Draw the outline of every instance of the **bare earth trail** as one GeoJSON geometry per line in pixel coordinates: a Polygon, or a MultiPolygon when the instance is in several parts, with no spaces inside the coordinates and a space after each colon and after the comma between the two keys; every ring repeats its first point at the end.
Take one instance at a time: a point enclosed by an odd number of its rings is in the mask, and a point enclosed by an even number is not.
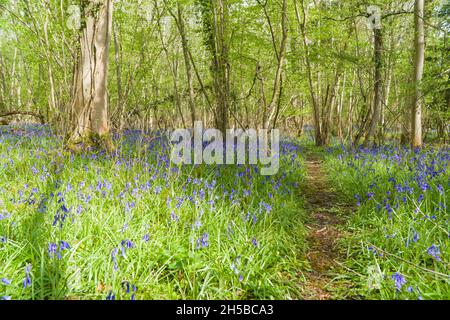
{"type": "Polygon", "coordinates": [[[339,262],[345,260],[345,256],[339,252],[337,242],[342,235],[339,227],[345,222],[343,216],[353,209],[347,204],[340,203],[337,195],[332,189],[327,177],[322,168],[322,160],[321,155],[313,151],[308,151],[306,157],[307,179],[303,189],[302,195],[305,200],[305,208],[308,214],[307,219],[309,249],[307,256],[310,266],[310,270],[305,274],[306,282],[303,298],[309,300],[327,300],[336,298],[345,298],[343,285],[342,281],[333,281],[336,275],[343,272],[339,262]],[[338,297],[334,295],[340,292],[338,297]]]}

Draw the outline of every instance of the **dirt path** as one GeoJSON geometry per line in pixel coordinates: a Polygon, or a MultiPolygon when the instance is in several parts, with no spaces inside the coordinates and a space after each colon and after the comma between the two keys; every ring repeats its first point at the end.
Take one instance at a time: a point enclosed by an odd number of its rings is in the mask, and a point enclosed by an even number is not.
{"type": "Polygon", "coordinates": [[[333,274],[336,274],[337,262],[342,259],[336,244],[341,235],[338,229],[339,225],[343,223],[340,213],[347,211],[349,208],[339,203],[336,193],[333,192],[325,174],[322,169],[322,158],[316,153],[308,152],[306,160],[307,172],[307,180],[303,190],[303,196],[306,202],[306,209],[308,213],[307,227],[309,231],[308,239],[309,245],[309,251],[307,255],[311,270],[305,274],[306,278],[306,286],[304,294],[304,299],[323,300],[333,299],[333,292],[339,290],[333,282],[333,274]]]}

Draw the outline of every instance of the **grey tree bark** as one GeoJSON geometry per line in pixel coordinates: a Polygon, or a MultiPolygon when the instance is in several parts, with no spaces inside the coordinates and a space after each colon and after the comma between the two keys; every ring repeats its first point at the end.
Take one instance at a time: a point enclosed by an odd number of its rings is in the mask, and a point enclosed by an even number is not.
{"type": "Polygon", "coordinates": [[[73,129],[67,144],[70,150],[78,151],[88,146],[103,147],[110,152],[113,148],[108,119],[107,79],[109,56],[109,49],[111,40],[113,4],[112,0],[104,0],[100,2],[81,0],[83,17],[78,61],[75,69],[74,82],[74,97],[72,105],[72,121],[73,129]]]}
{"type": "Polygon", "coordinates": [[[411,138],[411,146],[414,148],[422,146],[422,104],[421,83],[423,75],[424,61],[425,46],[424,23],[424,0],[416,0],[415,3],[414,13],[415,35],[415,52],[414,75],[413,82],[414,88],[412,106],[412,112],[411,127],[412,131],[411,138]]]}
{"type": "Polygon", "coordinates": [[[374,28],[374,60],[375,64],[374,75],[374,88],[373,111],[369,129],[366,136],[365,144],[372,144],[379,125],[381,107],[382,99],[382,63],[383,65],[382,56],[382,33],[381,29],[374,28]]]}

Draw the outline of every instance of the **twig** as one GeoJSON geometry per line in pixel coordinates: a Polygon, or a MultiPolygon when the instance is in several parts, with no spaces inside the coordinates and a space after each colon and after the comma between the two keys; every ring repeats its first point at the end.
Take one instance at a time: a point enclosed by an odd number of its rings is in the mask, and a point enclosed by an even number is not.
{"type": "Polygon", "coordinates": [[[439,276],[449,279],[450,275],[448,274],[441,273],[437,271],[432,270],[427,268],[422,267],[404,259],[396,255],[383,250],[369,242],[367,242],[367,243],[378,251],[382,252],[382,253],[395,258],[405,263],[422,270],[428,272],[432,273],[439,276]]]}

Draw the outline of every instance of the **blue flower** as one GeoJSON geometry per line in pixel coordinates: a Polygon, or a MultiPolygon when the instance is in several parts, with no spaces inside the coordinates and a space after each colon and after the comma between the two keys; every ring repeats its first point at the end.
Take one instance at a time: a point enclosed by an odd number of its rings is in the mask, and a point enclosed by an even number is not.
{"type": "Polygon", "coordinates": [[[116,256],[118,252],[118,248],[114,248],[111,253],[111,259],[113,263],[113,267],[115,271],[118,269],[118,265],[117,261],[116,256]]]}
{"type": "Polygon", "coordinates": [[[268,204],[262,201],[261,200],[260,204],[265,210],[267,213],[271,211],[272,210],[272,206],[271,206],[268,204]]]}
{"type": "Polygon", "coordinates": [[[171,220],[177,222],[178,222],[180,218],[178,218],[180,217],[176,215],[174,211],[172,211],[171,214],[171,220]]]}
{"type": "Polygon", "coordinates": [[[201,229],[199,228],[203,225],[201,221],[199,220],[197,220],[194,224],[194,226],[196,230],[201,229]]]}
{"type": "Polygon", "coordinates": [[[23,281],[23,287],[24,289],[30,286],[31,286],[31,281],[30,272],[32,267],[30,263],[29,265],[26,266],[25,271],[25,279],[23,281]]]}
{"type": "Polygon", "coordinates": [[[388,213],[391,214],[392,213],[392,209],[390,205],[388,204],[390,203],[386,203],[385,207],[388,213]]]}
{"type": "Polygon", "coordinates": [[[108,296],[107,294],[106,300],[115,300],[115,295],[111,292],[113,291],[109,291],[108,296]]]}
{"type": "Polygon", "coordinates": [[[58,247],[56,243],[49,243],[48,246],[48,253],[50,258],[52,258],[57,252],[58,247]]]}
{"type": "Polygon", "coordinates": [[[405,278],[400,274],[396,272],[396,273],[393,274],[391,278],[392,278],[393,281],[394,279],[395,285],[398,291],[401,290],[402,286],[407,282],[405,278]]]}
{"type": "Polygon", "coordinates": [[[127,230],[129,226],[128,227],[128,223],[125,223],[121,230],[121,233],[123,233],[127,230]]]}
{"type": "Polygon", "coordinates": [[[424,195],[422,194],[421,193],[418,199],[418,202],[422,202],[424,199],[424,195]]]}
{"type": "Polygon", "coordinates": [[[432,256],[432,257],[438,261],[442,261],[440,259],[440,251],[438,247],[433,244],[434,245],[430,246],[427,250],[427,253],[432,256]]]}
{"type": "Polygon", "coordinates": [[[0,213],[0,221],[6,219],[7,219],[11,216],[10,215],[7,211],[5,214],[0,213]]]}
{"type": "Polygon", "coordinates": [[[122,246],[123,247],[129,249],[134,247],[134,243],[131,240],[127,239],[126,240],[122,240],[121,244],[122,246]]]}
{"type": "Polygon", "coordinates": [[[208,240],[209,236],[208,233],[205,232],[198,240],[197,238],[197,249],[202,248],[208,247],[209,243],[208,240]]]}
{"type": "Polygon", "coordinates": [[[62,251],[66,249],[69,250],[71,248],[69,244],[68,243],[64,241],[60,241],[60,250],[62,251]]]}
{"type": "Polygon", "coordinates": [[[354,196],[356,200],[356,205],[359,207],[361,204],[361,199],[358,194],[355,194],[354,196]]]}
{"type": "Polygon", "coordinates": [[[11,284],[11,280],[4,278],[3,279],[2,277],[1,282],[6,285],[10,285],[11,284]]]}
{"type": "Polygon", "coordinates": [[[418,241],[420,237],[418,233],[416,232],[414,232],[413,238],[413,242],[417,242],[418,241]]]}
{"type": "Polygon", "coordinates": [[[3,296],[2,295],[1,300],[11,300],[11,296],[3,296]]]}

